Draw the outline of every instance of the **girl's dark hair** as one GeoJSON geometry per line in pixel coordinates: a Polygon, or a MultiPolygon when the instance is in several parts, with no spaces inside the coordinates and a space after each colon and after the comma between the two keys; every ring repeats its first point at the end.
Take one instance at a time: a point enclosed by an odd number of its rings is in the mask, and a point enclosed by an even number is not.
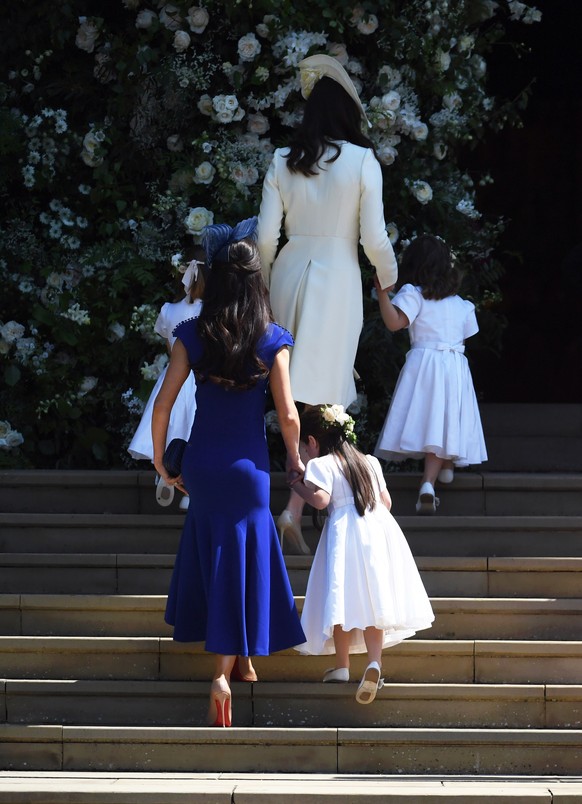
{"type": "Polygon", "coordinates": [[[321,455],[333,454],[339,461],[343,473],[353,492],[355,506],[359,515],[363,516],[368,509],[372,509],[376,503],[376,496],[371,467],[365,457],[354,445],[347,441],[343,431],[339,424],[328,423],[323,418],[321,406],[307,408],[300,416],[301,432],[301,440],[305,443],[310,435],[318,441],[321,455]]]}
{"type": "Polygon", "coordinates": [[[315,85],[306,103],[302,122],[297,129],[291,141],[287,158],[288,169],[293,173],[301,173],[307,176],[317,175],[318,162],[329,145],[337,152],[325,162],[332,164],[341,154],[341,146],[337,141],[344,140],[374,150],[373,144],[361,131],[361,113],[356,103],[338,82],[324,75],[315,85]]]}
{"type": "Polygon", "coordinates": [[[258,249],[253,240],[245,239],[229,245],[228,262],[215,260],[207,274],[202,310],[198,320],[198,331],[203,344],[203,355],[193,368],[198,383],[209,380],[230,389],[247,389],[256,385],[258,380],[268,375],[269,369],[257,354],[257,345],[273,319],[263,278],[261,273],[258,249]]]}
{"type": "Polygon", "coordinates": [[[422,287],[422,296],[426,299],[438,300],[456,294],[461,286],[463,275],[460,269],[456,266],[454,258],[445,242],[436,236],[425,234],[417,237],[407,246],[400,260],[399,277],[399,286],[408,283],[422,287]]]}

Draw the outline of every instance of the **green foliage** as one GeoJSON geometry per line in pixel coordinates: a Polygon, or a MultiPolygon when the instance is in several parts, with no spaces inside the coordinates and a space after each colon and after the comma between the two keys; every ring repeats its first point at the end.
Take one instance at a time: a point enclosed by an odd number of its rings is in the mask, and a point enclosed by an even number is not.
{"type": "MultiPolygon", "coordinates": [[[[152,367],[165,346],[151,331],[160,304],[174,298],[181,286],[170,257],[199,241],[203,226],[211,220],[231,222],[258,212],[263,177],[275,147],[286,143],[302,112],[296,65],[302,57],[325,50],[340,59],[358,84],[372,124],[370,132],[385,174],[385,215],[397,251],[418,232],[436,232],[450,243],[467,271],[466,289],[480,309],[483,347],[499,348],[502,319],[496,312],[502,267],[492,255],[503,221],[485,220],[478,210],[478,186],[489,178],[470,175],[463,169],[462,154],[491,130],[517,124],[530,88],[511,100],[487,95],[487,60],[493,48],[518,46],[507,39],[507,21],[536,22],[538,11],[514,0],[365,0],[358,7],[344,0],[209,0],[203,8],[182,0],[149,8],[139,0],[13,4],[3,13],[0,85],[0,272],[3,287],[0,315],[0,455],[3,464],[44,467],[111,467],[127,461],[125,450],[153,381],[152,367]]],[[[382,422],[406,346],[406,334],[391,335],[383,328],[371,295],[372,275],[364,260],[365,319],[357,365],[362,382],[360,442],[369,447],[382,422]]]]}

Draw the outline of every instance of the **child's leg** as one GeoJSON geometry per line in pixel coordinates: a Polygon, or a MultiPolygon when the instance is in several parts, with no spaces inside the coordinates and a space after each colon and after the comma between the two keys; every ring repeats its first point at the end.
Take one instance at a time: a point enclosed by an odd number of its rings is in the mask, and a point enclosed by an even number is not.
{"type": "Polygon", "coordinates": [[[364,630],[364,642],[365,640],[367,650],[369,663],[375,661],[381,668],[382,662],[382,650],[384,631],[371,626],[364,630]]]}
{"type": "Polygon", "coordinates": [[[444,459],[438,457],[432,453],[426,453],[425,456],[423,477],[421,483],[429,482],[434,487],[437,477],[445,462],[444,459]]]}
{"type": "Polygon", "coordinates": [[[336,624],[334,627],[333,636],[334,643],[336,654],[336,659],[335,668],[349,668],[349,654],[350,632],[344,631],[341,625],[336,624]]]}

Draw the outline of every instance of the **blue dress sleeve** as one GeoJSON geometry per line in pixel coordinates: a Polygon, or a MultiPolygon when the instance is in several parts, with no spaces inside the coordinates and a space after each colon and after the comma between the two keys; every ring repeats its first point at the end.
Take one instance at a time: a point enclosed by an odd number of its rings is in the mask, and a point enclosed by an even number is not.
{"type": "Polygon", "coordinates": [[[278,351],[282,348],[286,346],[290,347],[294,345],[294,340],[291,333],[276,323],[269,324],[267,332],[259,344],[258,353],[265,364],[271,367],[278,351]]]}
{"type": "Polygon", "coordinates": [[[197,318],[190,318],[177,325],[173,331],[175,338],[180,340],[185,346],[190,364],[197,362],[201,356],[201,343],[198,333],[197,318]]]}

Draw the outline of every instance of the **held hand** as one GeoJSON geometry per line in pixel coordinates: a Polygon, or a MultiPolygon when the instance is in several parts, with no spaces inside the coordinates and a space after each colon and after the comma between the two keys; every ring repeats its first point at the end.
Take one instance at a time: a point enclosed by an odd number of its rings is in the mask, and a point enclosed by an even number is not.
{"type": "Polygon", "coordinates": [[[287,483],[290,484],[298,482],[302,478],[305,471],[305,467],[299,455],[292,455],[288,454],[286,463],[287,483]]]}
{"type": "Polygon", "coordinates": [[[374,285],[376,290],[378,294],[382,292],[386,293],[390,292],[395,288],[395,283],[385,288],[382,288],[377,274],[375,272],[374,277],[374,285]]]}

